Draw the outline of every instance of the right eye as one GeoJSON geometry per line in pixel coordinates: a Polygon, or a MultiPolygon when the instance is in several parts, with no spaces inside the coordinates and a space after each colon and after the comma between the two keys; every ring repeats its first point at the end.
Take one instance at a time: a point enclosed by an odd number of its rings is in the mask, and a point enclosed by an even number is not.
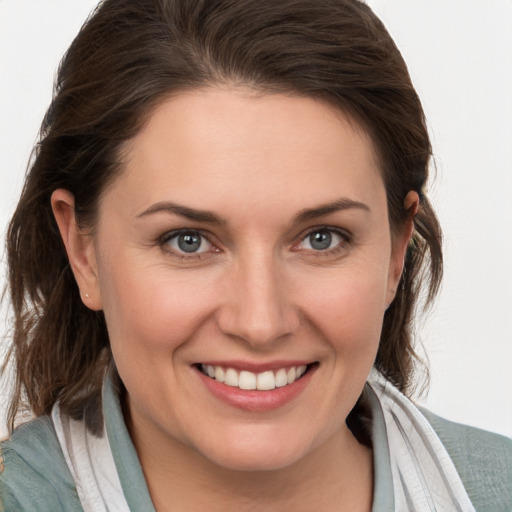
{"type": "Polygon", "coordinates": [[[214,247],[207,238],[198,231],[192,230],[184,230],[170,233],[164,239],[163,244],[169,247],[174,252],[178,254],[185,255],[201,254],[210,251],[214,247]]]}

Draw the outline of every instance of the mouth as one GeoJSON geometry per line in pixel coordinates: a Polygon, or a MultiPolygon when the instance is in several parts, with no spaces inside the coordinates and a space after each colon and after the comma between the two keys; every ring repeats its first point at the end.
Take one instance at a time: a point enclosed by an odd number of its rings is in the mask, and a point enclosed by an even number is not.
{"type": "Polygon", "coordinates": [[[202,374],[213,380],[230,387],[246,391],[268,391],[289,386],[301,379],[314,368],[318,367],[318,361],[313,363],[288,366],[260,372],[254,372],[246,370],[238,370],[232,367],[212,364],[199,363],[195,365],[202,374]]]}

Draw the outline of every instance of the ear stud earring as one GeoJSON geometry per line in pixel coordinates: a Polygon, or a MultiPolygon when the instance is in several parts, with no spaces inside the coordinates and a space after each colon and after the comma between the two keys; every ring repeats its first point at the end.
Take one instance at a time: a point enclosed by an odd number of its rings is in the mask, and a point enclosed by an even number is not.
{"type": "Polygon", "coordinates": [[[85,295],[85,298],[89,299],[90,297],[90,296],[87,292],[85,295]]]}

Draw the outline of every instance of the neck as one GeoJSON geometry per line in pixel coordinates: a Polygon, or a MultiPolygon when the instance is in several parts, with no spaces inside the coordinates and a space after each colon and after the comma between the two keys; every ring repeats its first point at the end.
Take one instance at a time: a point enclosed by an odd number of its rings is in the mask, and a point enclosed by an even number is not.
{"type": "Polygon", "coordinates": [[[128,423],[134,443],[138,453],[151,496],[157,512],[199,510],[203,507],[213,512],[232,510],[239,512],[252,512],[256,510],[276,511],[308,510],[366,512],[371,510],[373,482],[372,450],[358,442],[348,428],[341,429],[297,462],[280,469],[264,471],[236,471],[219,466],[189,447],[144,428],[129,421],[128,423]]]}

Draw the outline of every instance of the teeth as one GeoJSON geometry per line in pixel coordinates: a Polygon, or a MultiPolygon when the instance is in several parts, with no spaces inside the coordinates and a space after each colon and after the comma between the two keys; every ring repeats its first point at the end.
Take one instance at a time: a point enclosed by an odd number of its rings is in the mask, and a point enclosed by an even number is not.
{"type": "Polygon", "coordinates": [[[233,368],[224,368],[219,366],[207,365],[202,364],[201,367],[202,372],[209,377],[232,387],[237,387],[244,390],[271,390],[291,384],[300,378],[307,371],[307,365],[302,365],[297,367],[281,368],[274,373],[273,371],[266,371],[258,374],[247,371],[242,371],[239,373],[233,368]]]}
{"type": "Polygon", "coordinates": [[[267,371],[257,375],[257,390],[271,390],[275,388],[275,377],[273,371],[267,371]]]}
{"type": "Polygon", "coordinates": [[[228,385],[228,386],[237,387],[239,386],[239,381],[238,374],[234,369],[228,368],[225,373],[225,376],[224,383],[228,385]]]}
{"type": "Polygon", "coordinates": [[[239,377],[239,385],[240,389],[248,390],[252,390],[257,389],[257,378],[255,374],[251,372],[245,371],[241,371],[239,377]]]}
{"type": "Polygon", "coordinates": [[[216,366],[214,376],[216,381],[223,382],[225,381],[225,373],[223,368],[218,366],[216,366]]]}
{"type": "Polygon", "coordinates": [[[285,369],[279,369],[275,376],[275,386],[278,387],[282,387],[288,384],[287,378],[287,374],[285,369]]]}

